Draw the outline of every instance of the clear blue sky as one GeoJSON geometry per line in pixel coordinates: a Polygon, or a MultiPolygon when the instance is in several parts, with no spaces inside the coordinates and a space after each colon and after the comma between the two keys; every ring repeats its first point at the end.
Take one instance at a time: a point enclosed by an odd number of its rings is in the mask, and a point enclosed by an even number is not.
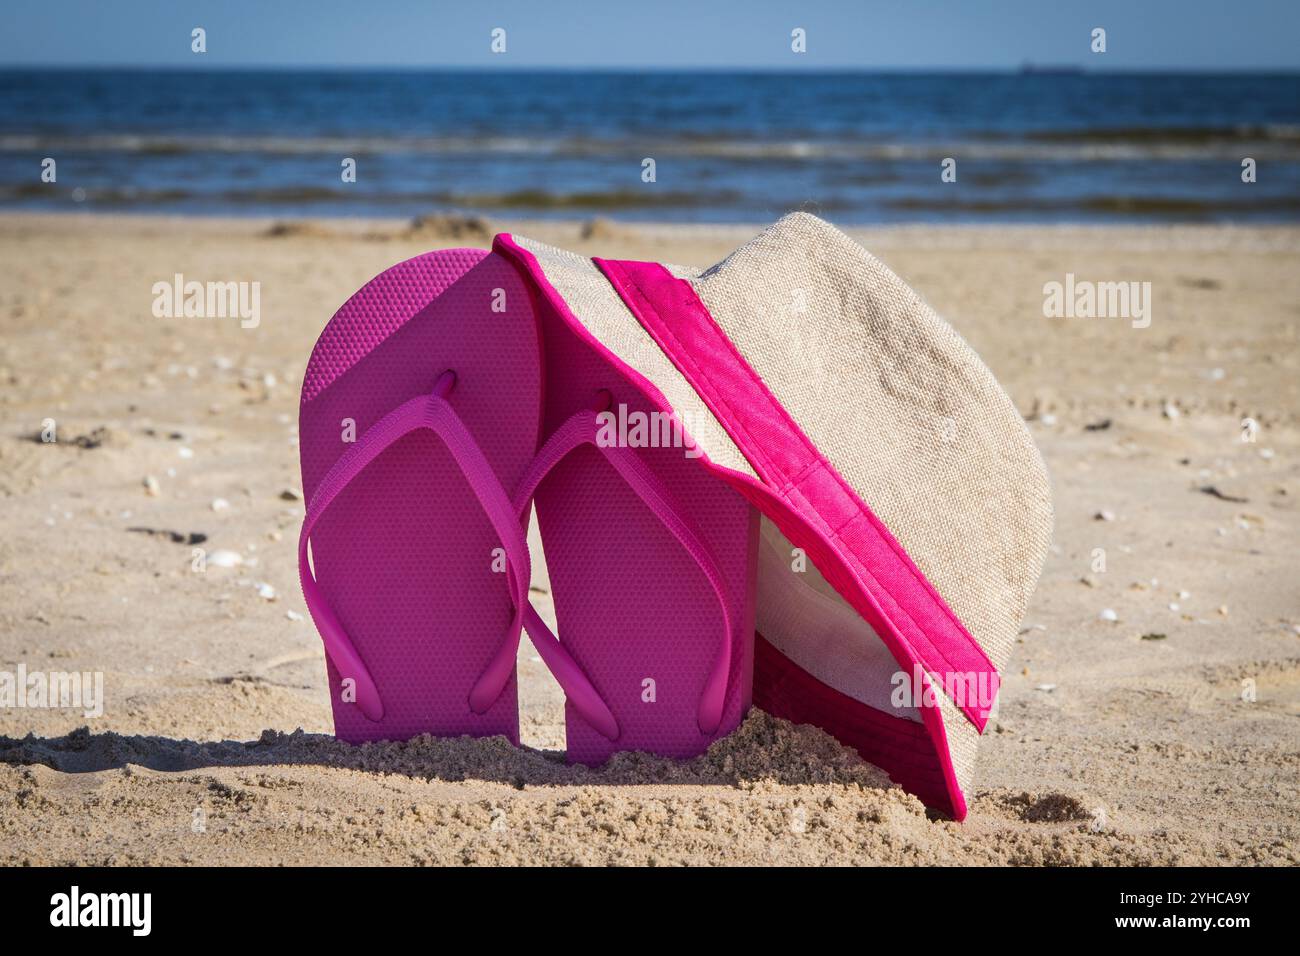
{"type": "Polygon", "coordinates": [[[1169,70],[1300,69],[1300,0],[831,0],[800,2],[696,0],[524,0],[520,2],[399,0],[9,0],[0,16],[0,66],[273,67],[577,68],[942,69],[1014,68],[1025,62],[1081,65],[1094,70],[1169,70]],[[207,29],[208,52],[201,56],[190,53],[190,30],[197,25],[207,29]],[[488,33],[496,26],[507,30],[508,53],[491,55],[488,33]],[[808,54],[790,53],[790,30],[796,26],[808,30],[808,54]],[[1103,56],[1089,53],[1090,30],[1105,27],[1108,50],[1103,56]]]}

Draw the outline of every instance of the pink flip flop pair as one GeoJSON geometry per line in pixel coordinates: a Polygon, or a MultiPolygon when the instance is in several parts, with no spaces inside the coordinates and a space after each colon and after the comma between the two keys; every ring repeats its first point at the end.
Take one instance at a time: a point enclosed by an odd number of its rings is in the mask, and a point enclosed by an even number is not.
{"type": "Polygon", "coordinates": [[[420,256],[377,277],[340,309],[316,345],[304,380],[300,431],[307,514],[299,547],[304,593],[326,646],[337,734],[352,742],[433,733],[519,736],[514,656],[524,629],[565,691],[569,758],[597,764],[619,749],[688,757],[737,726],[751,702],[779,717],[824,728],[934,808],[964,818],[980,740],[1051,537],[1048,477],[1022,419],[993,376],[962,338],[891,271],[841,232],[812,216],[794,213],[705,271],[641,262],[589,259],[519,237],[498,235],[491,251],[452,250],[420,256]],[[535,501],[560,634],[552,635],[528,603],[526,522],[535,501]]]}
{"type": "Polygon", "coordinates": [[[597,764],[618,750],[644,750],[675,757],[693,756],[738,725],[750,703],[758,520],[745,498],[712,476],[682,443],[637,447],[620,437],[616,423],[631,410],[663,413],[663,407],[593,342],[574,334],[501,253],[457,249],[430,253],[395,266],[367,284],[340,309],[319,338],[305,374],[300,411],[300,448],[307,513],[300,539],[300,572],[306,602],[325,643],[336,735],[351,742],[434,735],[502,735],[520,741],[515,660],[522,628],[565,691],[569,759],[597,764]],[[525,532],[535,499],[561,640],[556,639],[529,604],[530,561],[525,532]]]}

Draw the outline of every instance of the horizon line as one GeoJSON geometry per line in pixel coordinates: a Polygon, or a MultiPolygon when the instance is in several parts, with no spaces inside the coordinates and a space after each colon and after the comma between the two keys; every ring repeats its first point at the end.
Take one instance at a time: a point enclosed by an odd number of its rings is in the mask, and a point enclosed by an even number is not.
{"type": "Polygon", "coordinates": [[[1150,75],[1300,75],[1300,67],[1264,66],[1203,68],[1191,66],[1092,68],[1077,64],[1027,61],[1015,66],[879,66],[771,67],[748,65],[720,66],[671,66],[601,65],[586,67],[537,64],[510,66],[413,64],[394,65],[390,64],[222,64],[195,66],[177,64],[93,63],[38,63],[0,64],[0,73],[21,71],[66,72],[150,71],[185,73],[327,72],[332,73],[362,72],[381,73],[418,72],[441,73],[523,73],[588,74],[704,74],[749,73],[783,75],[844,75],[915,74],[938,75],[1150,75]]]}

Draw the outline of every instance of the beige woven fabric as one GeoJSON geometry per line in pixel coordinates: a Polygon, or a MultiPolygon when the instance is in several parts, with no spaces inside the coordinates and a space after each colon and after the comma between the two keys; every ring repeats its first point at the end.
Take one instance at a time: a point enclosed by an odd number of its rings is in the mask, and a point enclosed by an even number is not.
{"type": "MultiPolygon", "coordinates": [[[[894,535],[1001,672],[1009,659],[1016,632],[1050,544],[1052,517],[1046,469],[1018,412],[984,364],[953,329],[885,266],[838,230],[813,216],[797,213],[786,217],[704,273],[670,265],[669,272],[690,282],[718,324],[812,441],[894,535]]],[[[712,461],[753,477],[753,470],[726,431],[589,259],[517,237],[580,322],[606,347],[658,387],[712,461]]],[[[778,561],[760,569],[759,632],[773,631],[784,654],[824,682],[877,708],[890,690],[864,686],[861,673],[886,674],[876,651],[858,646],[871,633],[837,625],[801,638],[778,601],[764,601],[764,588],[788,592],[778,561]],[[860,669],[846,672],[845,661],[858,661],[860,669]]],[[[938,697],[958,784],[968,790],[980,735],[946,696],[938,697]]]]}
{"type": "MultiPolygon", "coordinates": [[[[753,469],[699,395],[649,334],[625,306],[611,285],[590,259],[515,235],[514,241],[535,256],[547,280],[567,303],[575,317],[609,350],[656,385],[685,424],[688,433],[712,462],[755,477],[753,469]]],[[[690,279],[699,271],[676,266],[665,266],[675,277],[690,279]]]]}
{"type": "Polygon", "coordinates": [[[811,440],[894,535],[999,669],[1003,670],[1050,544],[1052,516],[1046,469],[1022,419],[987,367],[956,333],[895,274],[842,233],[814,216],[800,213],[787,216],[694,281],[696,291],[722,329],[811,440]]]}
{"type": "Polygon", "coordinates": [[[958,785],[964,794],[968,794],[974,777],[980,734],[975,728],[946,695],[941,693],[936,695],[947,738],[951,761],[958,785]]]}

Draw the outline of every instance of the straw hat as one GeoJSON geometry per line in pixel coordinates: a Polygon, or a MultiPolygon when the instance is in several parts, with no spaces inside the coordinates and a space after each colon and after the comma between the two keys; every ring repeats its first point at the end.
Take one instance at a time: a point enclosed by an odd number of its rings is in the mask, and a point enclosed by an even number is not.
{"type": "Polygon", "coordinates": [[[823,727],[932,806],[962,819],[979,743],[1026,606],[1050,543],[1052,516],[1046,469],[1021,417],[992,374],[961,337],[888,268],[838,230],[810,214],[788,215],[705,272],[657,264],[592,260],[515,236],[498,236],[495,247],[530,276],[543,303],[573,325],[582,327],[633,373],[647,380],[681,419],[716,474],[739,489],[763,514],[757,602],[754,702],[774,715],[823,727]]]}

